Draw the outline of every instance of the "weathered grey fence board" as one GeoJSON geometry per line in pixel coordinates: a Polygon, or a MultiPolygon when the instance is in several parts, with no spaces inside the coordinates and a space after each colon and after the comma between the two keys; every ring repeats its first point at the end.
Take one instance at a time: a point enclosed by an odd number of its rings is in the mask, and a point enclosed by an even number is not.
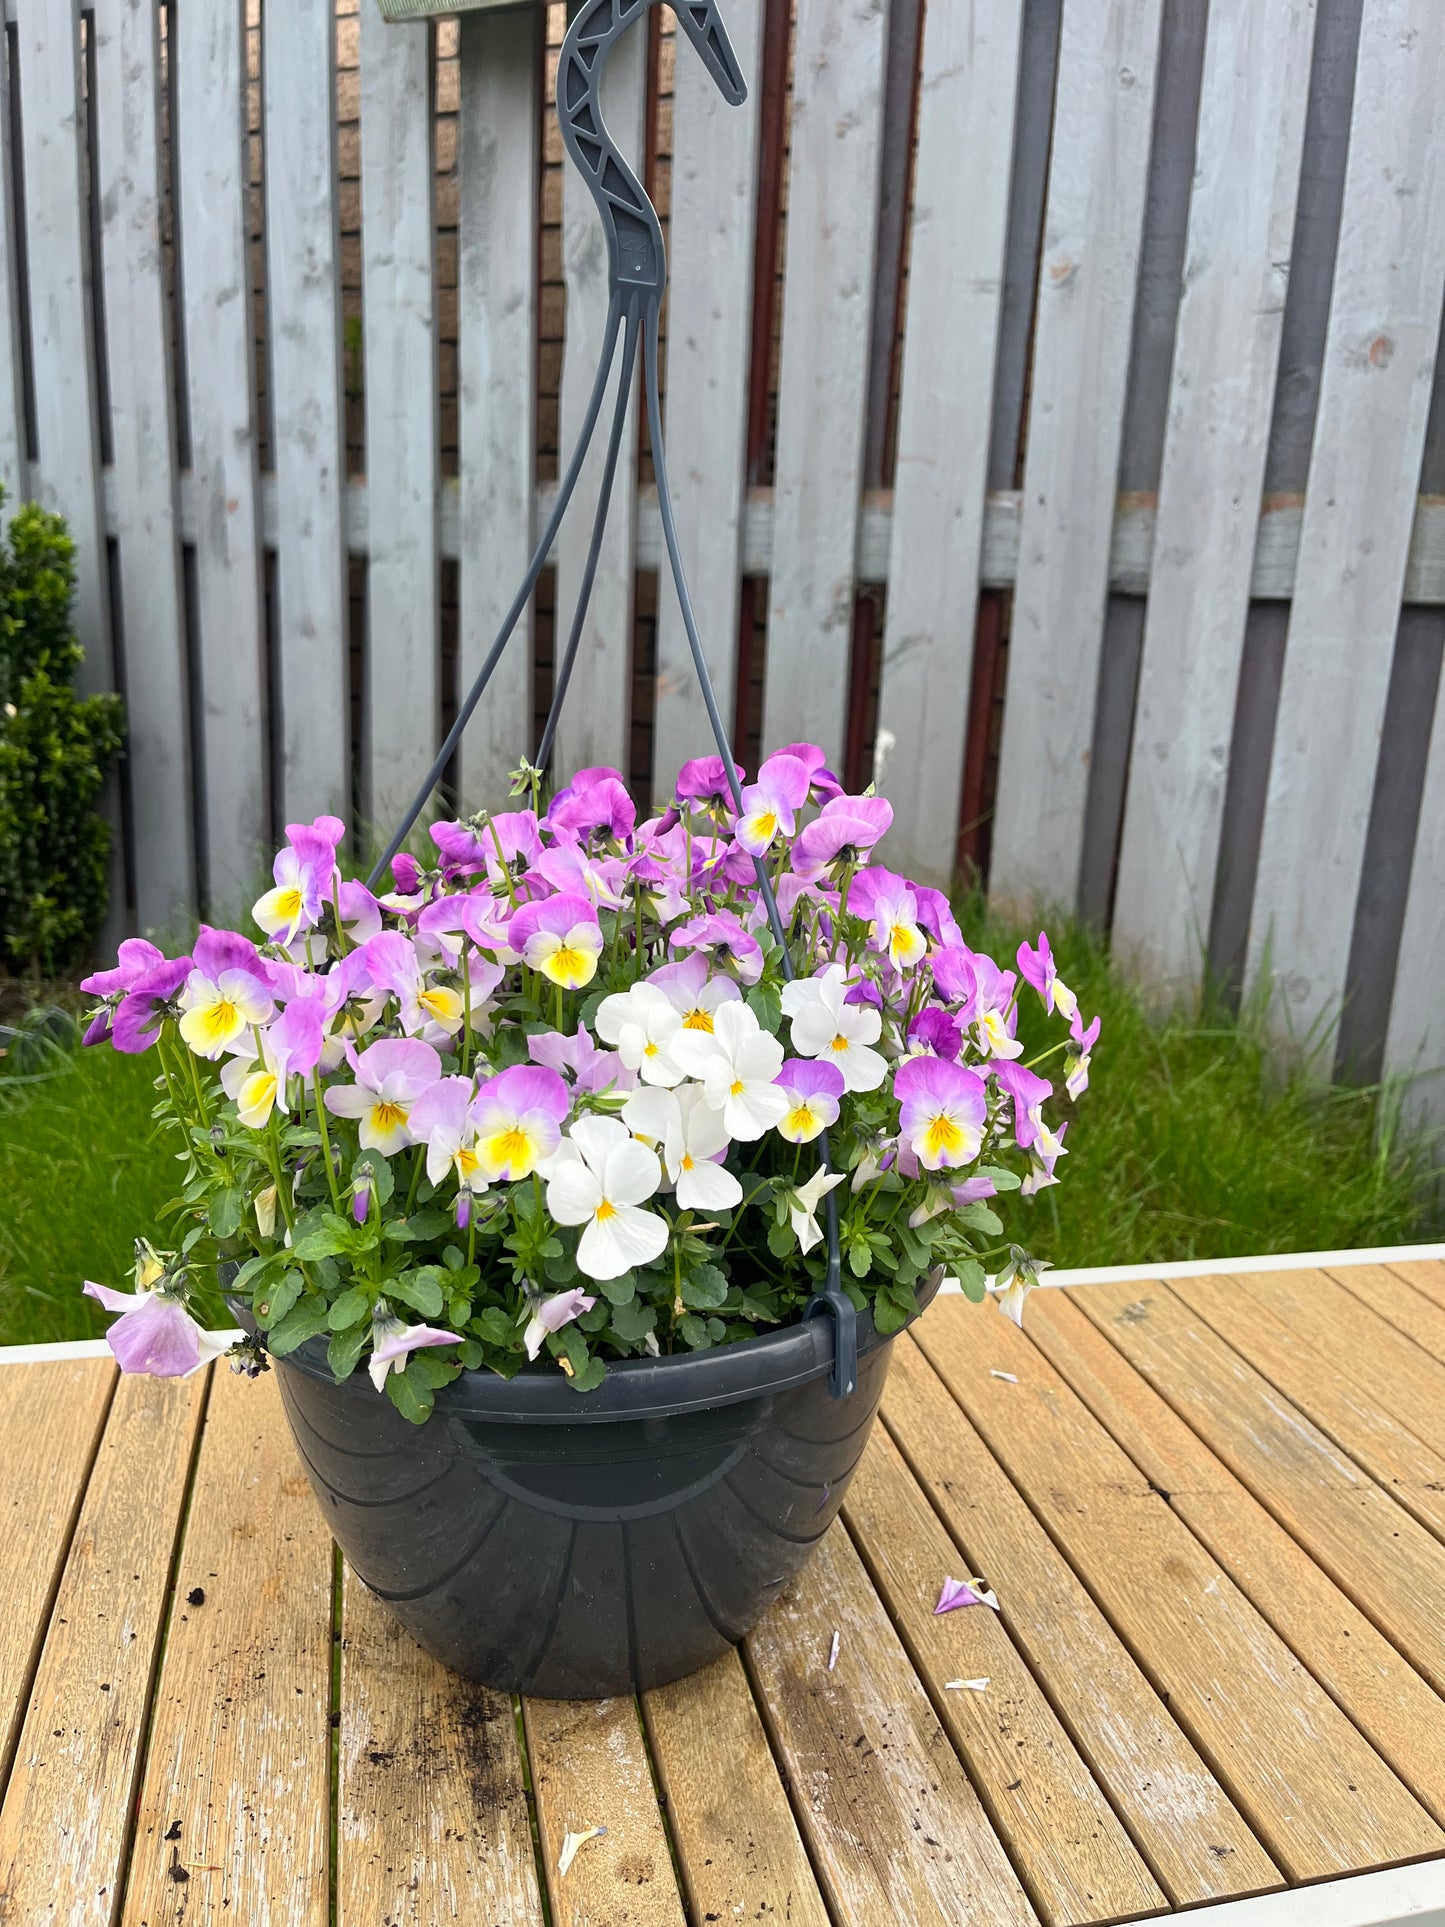
{"type": "Polygon", "coordinates": [[[12,122],[11,89],[13,78],[8,35],[0,36],[0,483],[5,489],[9,514],[26,499],[28,480],[28,454],[21,346],[19,292],[19,241],[14,218],[15,203],[12,164],[12,122]]]}
{"type": "Polygon", "coordinates": [[[1001,0],[981,17],[963,8],[931,8],[925,19],[906,335],[902,370],[879,723],[896,738],[882,784],[894,808],[893,863],[919,879],[947,886],[953,865],[952,840],[938,832],[958,822],[981,550],[1005,242],[1022,13],[1021,0],[1001,0]]]}
{"type": "Polygon", "coordinates": [[[298,821],[326,812],[350,818],[347,565],[344,523],[345,446],[343,433],[340,300],[335,173],[335,29],[329,7],[283,6],[268,8],[262,35],[267,259],[271,396],[278,516],[275,536],[280,692],[280,792],[284,816],[298,821]]]}
{"type": "Polygon", "coordinates": [[[1078,893],[1086,796],[1137,264],[1145,201],[1162,0],[1075,0],[1063,20],[1023,493],[1023,509],[994,830],[991,890],[1002,900],[1074,902],[1078,893]]]}
{"type": "MultiPolygon", "coordinates": [[[[1249,943],[1249,978],[1271,971],[1281,1023],[1301,1042],[1326,1036],[1339,1017],[1383,720],[1445,289],[1445,157],[1438,135],[1438,107],[1445,76],[1445,17],[1427,0],[1379,0],[1363,18],[1338,256],[1269,782],[1249,943]]],[[[1327,1076],[1329,1053],[1316,1059],[1327,1076]]]]}
{"type": "MultiPolygon", "coordinates": [[[[757,82],[765,0],[733,0],[727,27],[750,93],[742,109],[729,106],[692,48],[681,44],[675,68],[666,419],[669,464],[681,551],[707,660],[726,724],[731,728],[735,693],[753,290],[753,265],[758,157],[757,82]]],[[[675,594],[664,582],[659,607],[653,761],[656,790],[709,739],[709,726],[675,594]]]]}
{"type": "Polygon", "coordinates": [[[1445,692],[1437,690],[1429,757],[1422,796],[1385,1047],[1385,1074],[1410,1080],[1402,1096],[1406,1118],[1416,1124],[1445,1128],[1445,998],[1441,992],[1441,959],[1445,954],[1445,692]]]}
{"type": "Polygon", "coordinates": [[[431,23],[422,20],[389,27],[371,0],[363,0],[360,27],[360,101],[366,468],[371,514],[367,586],[366,715],[363,808],[375,830],[388,834],[437,749],[440,711],[440,596],[435,484],[439,461],[434,254],[431,23]]]}
{"type": "Polygon", "coordinates": [[[1210,14],[1183,295],[1179,315],[1114,917],[1115,942],[1153,984],[1193,993],[1201,980],[1215,879],[1237,685],[1255,548],[1290,241],[1293,232],[1314,22],[1313,0],[1287,0],[1263,10],[1249,0],[1218,0],[1210,14]]]}
{"type": "Polygon", "coordinates": [[[195,548],[195,605],[199,634],[191,655],[200,677],[201,742],[196,749],[204,779],[204,862],[210,907],[217,916],[238,909],[257,877],[269,831],[263,602],[253,406],[254,386],[250,245],[247,222],[245,11],[239,0],[216,0],[216,5],[179,6],[173,16],[180,273],[185,299],[185,348],[193,514],[189,529],[182,507],[182,529],[195,548]]]}
{"type": "MultiPolygon", "coordinates": [[[[459,140],[459,466],[460,472],[459,687],[469,689],[502,623],[533,550],[535,477],[536,207],[540,133],[538,9],[468,14],[460,23],[461,93],[459,140]]],[[[533,616],[530,602],[458,751],[458,787],[466,807],[497,806],[506,793],[505,776],[532,747],[533,616]]]]}
{"type": "Polygon", "coordinates": [[[847,712],[849,659],[879,191],[886,10],[877,0],[799,0],[796,19],[786,255],[774,486],[774,528],[763,733],[769,747],[810,737],[836,757],[842,751],[847,712]]]}
{"type": "MultiPolygon", "coordinates": [[[[602,763],[628,771],[634,593],[633,562],[636,538],[637,419],[639,382],[634,377],[596,582],[583,628],[558,740],[558,773],[602,763]]],[[[568,164],[563,182],[563,244],[567,315],[560,397],[560,461],[570,460],[592,388],[603,337],[608,303],[606,246],[600,222],[582,177],[568,164]]],[[[558,543],[555,660],[559,664],[570,632],[593,525],[612,414],[615,379],[558,543]]],[[[603,104],[607,124],[622,153],[639,177],[643,163],[647,90],[646,32],[639,28],[614,50],[604,79],[603,104]]]]}
{"type": "Polygon", "coordinates": [[[125,657],[131,806],[135,844],[147,857],[136,871],[136,913],[142,929],[166,929],[195,909],[186,665],[176,515],[177,472],[169,323],[160,230],[160,59],[158,14],[152,0],[113,0],[94,19],[97,110],[96,191],[100,202],[111,436],[117,501],[120,622],[125,657]]]}
{"type": "Polygon", "coordinates": [[[23,101],[21,119],[37,448],[29,485],[43,506],[66,517],[75,546],[75,624],[86,657],[78,681],[87,692],[115,688],[99,454],[99,435],[91,314],[77,0],[26,0],[17,27],[23,101]]]}

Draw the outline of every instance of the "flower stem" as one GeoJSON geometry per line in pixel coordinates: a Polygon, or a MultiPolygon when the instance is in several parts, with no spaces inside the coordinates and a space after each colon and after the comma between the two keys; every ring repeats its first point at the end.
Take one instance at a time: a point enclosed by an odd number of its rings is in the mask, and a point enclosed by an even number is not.
{"type": "Polygon", "coordinates": [[[329,1132],[326,1119],[319,1065],[313,1075],[318,1127],[322,1144],[328,1184],[334,1208],[338,1216],[344,1215],[333,1161],[329,1132]]]}

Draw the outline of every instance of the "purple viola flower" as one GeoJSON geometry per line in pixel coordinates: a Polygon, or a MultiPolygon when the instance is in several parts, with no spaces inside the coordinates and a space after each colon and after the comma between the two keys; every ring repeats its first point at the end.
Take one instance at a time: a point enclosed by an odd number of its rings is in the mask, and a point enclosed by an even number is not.
{"type": "Polygon", "coordinates": [[[879,985],[871,978],[863,977],[847,989],[843,1001],[846,1006],[868,1006],[882,1013],[884,1006],[884,997],[879,985]]]}
{"type": "Polygon", "coordinates": [[[389,1157],[414,1141],[409,1128],[410,1112],[421,1093],[441,1076],[441,1061],[435,1048],[420,1039],[381,1039],[352,1060],[357,1080],[349,1085],[333,1085],[325,1088],[325,1107],[335,1115],[359,1120],[359,1141],[362,1149],[374,1149],[389,1157]]]}
{"type": "Polygon", "coordinates": [[[190,970],[180,1000],[182,1012],[179,1027],[181,1036],[196,1054],[215,1060],[249,1029],[268,1021],[273,1011],[270,976],[254,945],[238,934],[202,926],[194,947],[190,970]]]}
{"type": "Polygon", "coordinates": [[[1026,943],[1021,944],[1016,955],[1020,974],[1038,993],[1048,1014],[1057,1010],[1068,1020],[1077,1013],[1077,1001],[1072,991],[1059,979],[1047,934],[1041,931],[1036,951],[1026,943]]]}
{"type": "Polygon", "coordinates": [[[789,1110],[776,1127],[780,1135],[790,1142],[799,1144],[811,1141],[836,1122],[846,1086],[841,1072],[831,1062],[794,1058],[785,1061],[774,1081],[788,1100],[789,1110]]]}
{"type": "Polygon", "coordinates": [[[660,966],[644,980],[661,991],[681,1017],[683,1028],[712,1032],[714,1016],[721,1003],[735,1001],[742,995],[737,984],[729,975],[711,972],[705,951],[697,948],[679,962],[660,966]]]}
{"type": "Polygon", "coordinates": [[[106,1310],[122,1314],[107,1332],[107,1342],[122,1372],[185,1378],[230,1348],[232,1337],[206,1330],[193,1319],[178,1296],[160,1287],[125,1293],[86,1280],[83,1292],[103,1305],[106,1310]]]}
{"type": "Polygon", "coordinates": [[[396,891],[401,897],[411,897],[416,895],[422,887],[422,870],[414,857],[401,851],[393,859],[391,869],[396,891]]]}
{"type": "Polygon", "coordinates": [[[1088,1086],[1090,1056],[1100,1034],[1101,1020],[1097,1014],[1087,1029],[1083,1026],[1081,1016],[1076,1006],[1070,1021],[1071,1044],[1065,1050],[1066,1075],[1065,1088],[1071,1100],[1076,1100],[1088,1086]]]}
{"type": "Polygon", "coordinates": [[[166,961],[163,952],[146,940],[131,938],[122,941],[119,945],[116,968],[91,974],[80,981],[79,989],[98,997],[114,1000],[128,992],[142,976],[155,965],[166,961]]]}
{"type": "MultiPolygon", "coordinates": [[[[720,756],[713,755],[689,760],[680,768],[674,791],[675,798],[680,802],[697,802],[732,809],[733,799],[728,774],[720,756]]],[[[746,773],[741,766],[736,766],[739,783],[743,782],[746,773]]]]}
{"type": "Polygon", "coordinates": [[[802,762],[808,771],[812,793],[827,802],[844,794],[840,780],[826,765],[826,754],[819,745],[801,742],[787,745],[774,753],[779,756],[791,756],[802,762]]]}
{"type": "Polygon", "coordinates": [[[1023,1046],[1017,1039],[1016,978],[1013,972],[1002,972],[988,956],[976,955],[973,959],[975,982],[975,994],[969,1009],[961,1014],[962,1021],[980,1031],[984,1047],[994,1058],[1013,1059],[1022,1055],[1023,1046]]]}
{"type": "Polygon", "coordinates": [[[759,771],[757,781],[742,791],[743,808],[735,825],[736,841],[749,856],[761,856],[769,849],[778,835],[792,837],[796,824],[796,813],[807,801],[810,785],[810,774],[807,766],[795,755],[779,754],[766,760],[759,771]]]}
{"type": "Polygon", "coordinates": [[[295,824],[286,826],[287,844],[276,856],[273,866],[274,886],[255,903],[252,913],[258,926],[274,941],[289,945],[300,932],[316,927],[337,875],[336,850],[345,835],[345,825],[335,816],[322,815],[309,825],[295,824]]]}
{"type": "Polygon", "coordinates": [[[368,1178],[359,1178],[353,1182],[352,1211],[353,1218],[358,1226],[364,1226],[369,1215],[372,1186],[368,1178]]]}
{"type": "Polygon", "coordinates": [[[934,1609],[934,1617],[961,1608],[984,1604],[996,1611],[1000,1610],[995,1596],[980,1580],[958,1581],[946,1576],[943,1582],[939,1600],[934,1609]]]}
{"type": "Polygon", "coordinates": [[[720,960],[733,962],[740,980],[747,985],[755,984],[761,976],[763,964],[761,947],[737,917],[729,912],[716,912],[695,917],[680,925],[670,934],[670,947],[680,952],[701,951],[710,953],[720,960]]]}
{"type": "Polygon", "coordinates": [[[538,821],[534,811],[525,810],[495,814],[490,819],[482,845],[488,875],[494,887],[501,888],[508,881],[514,886],[529,873],[543,853],[538,821]]]}
{"type": "Polygon", "coordinates": [[[837,861],[856,863],[870,851],[887,832],[893,822],[892,806],[882,797],[839,797],[825,804],[819,816],[801,832],[792,850],[792,869],[797,876],[813,881],[837,861]]]}
{"type": "Polygon", "coordinates": [[[623,883],[628,869],[623,859],[592,856],[583,843],[558,844],[542,853],[535,864],[535,872],[556,892],[587,897],[596,907],[619,908],[623,902],[623,883]]]}
{"type": "Polygon", "coordinates": [[[1037,1141],[1030,1147],[1030,1169],[1020,1185],[1020,1196],[1030,1196],[1059,1181],[1055,1175],[1055,1167],[1059,1157],[1065,1154],[1063,1140],[1069,1127],[1067,1120],[1052,1135],[1050,1150],[1046,1153],[1042,1143],[1037,1141]]]}
{"type": "Polygon", "coordinates": [[[377,1391],[383,1392],[388,1372],[404,1373],[410,1353],[417,1349],[463,1343],[459,1334],[422,1325],[408,1325],[383,1304],[374,1312],[372,1323],[372,1349],[368,1372],[377,1391]]]}
{"type": "Polygon", "coordinates": [[[594,978],[603,942],[596,909],[588,897],[568,893],[524,905],[512,916],[508,925],[508,945],[527,965],[561,988],[574,991],[582,988],[594,978]]]}
{"type": "Polygon", "coordinates": [[[626,844],[632,836],[636,821],[636,808],[620,772],[610,767],[598,766],[578,771],[569,787],[559,792],[549,807],[545,824],[555,834],[566,840],[586,839],[595,830],[602,830],[617,842],[626,844]]]}
{"type": "Polygon", "coordinates": [[[912,969],[927,953],[927,941],[921,929],[916,894],[906,880],[883,867],[870,865],[853,878],[848,901],[849,910],[872,923],[870,946],[888,957],[896,970],[912,969]]]}
{"type": "Polygon", "coordinates": [[[961,1020],[966,1028],[972,1023],[972,1011],[978,993],[977,958],[963,943],[944,945],[930,953],[929,964],[936,991],[949,1003],[959,1008],[961,1020]]]}
{"type": "Polygon", "coordinates": [[[545,1066],[515,1065],[482,1084],[470,1112],[476,1128],[475,1152],[482,1176],[489,1182],[513,1183],[526,1179],[555,1152],[561,1138],[560,1127],[571,1107],[572,1096],[558,1071],[545,1066]]]}
{"type": "Polygon", "coordinates": [[[176,996],[191,974],[191,958],[184,957],[172,960],[163,959],[137,979],[113,1013],[111,1036],[114,1048],[125,1054],[140,1054],[154,1045],[167,1018],[178,1014],[176,996]]]}
{"type": "Polygon", "coordinates": [[[358,880],[350,879],[340,881],[337,894],[342,931],[348,943],[354,947],[363,944],[382,930],[382,917],[379,904],[369,889],[358,880]]]}
{"type": "Polygon", "coordinates": [[[1052,1093],[1052,1083],[1017,1062],[1000,1059],[991,1062],[985,1067],[987,1074],[995,1077],[1001,1090],[1013,1101],[1015,1137],[1019,1148],[1028,1149],[1039,1137],[1041,1105],[1052,1093]]]}
{"type": "Polygon", "coordinates": [[[894,1094],[900,1103],[900,1133],[924,1168],[933,1171],[970,1163],[979,1153],[988,1109],[985,1081],[975,1072],[941,1058],[915,1056],[899,1064],[894,1079],[894,1094]]]}
{"type": "Polygon", "coordinates": [[[909,1025],[908,1036],[910,1047],[927,1051],[938,1058],[957,1061],[962,1043],[962,1029],[957,1019],[940,1006],[927,1006],[914,1017],[909,1025]]]}
{"type": "Polygon", "coordinates": [[[454,821],[432,824],[429,833],[442,858],[445,871],[449,878],[478,875],[485,870],[489,838],[486,831],[475,822],[454,821]]]}
{"type": "Polygon", "coordinates": [[[524,1334],[524,1344],[530,1360],[537,1358],[548,1334],[558,1331],[594,1306],[597,1300],[578,1287],[540,1300],[536,1302],[524,1334]]]}
{"type": "Polygon", "coordinates": [[[635,1086],[636,1074],[627,1070],[617,1052],[597,1050],[590,1032],[585,1025],[580,1025],[574,1036],[567,1036],[555,1031],[536,1032],[528,1037],[528,1054],[534,1063],[561,1073],[571,1073],[577,1094],[600,1094],[611,1090],[626,1091],[635,1086]]]}
{"type": "Polygon", "coordinates": [[[941,891],[915,883],[909,883],[918,907],[918,923],[937,945],[963,945],[962,935],[946,896],[941,891]]]}

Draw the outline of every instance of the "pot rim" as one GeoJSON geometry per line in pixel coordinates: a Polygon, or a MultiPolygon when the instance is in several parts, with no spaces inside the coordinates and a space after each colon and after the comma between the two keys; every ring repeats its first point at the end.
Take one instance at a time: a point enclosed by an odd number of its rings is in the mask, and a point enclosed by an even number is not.
{"type": "MultiPolygon", "coordinates": [[[[462,1370],[461,1377],[436,1391],[434,1417],[540,1425],[565,1425],[663,1418],[769,1396],[795,1388],[829,1372],[833,1364],[834,1324],[830,1317],[814,1317],[741,1341],[696,1352],[608,1361],[606,1378],[597,1390],[579,1395],[562,1372],[528,1365],[509,1380],[484,1368],[462,1370]]],[[[335,1386],[322,1338],[312,1338],[275,1363],[335,1386]]],[[[879,1335],[867,1308],[856,1315],[859,1357],[886,1346],[896,1334],[879,1335]]],[[[920,1296],[919,1316],[934,1297],[925,1280],[920,1296]]],[[[226,1298],[238,1316],[250,1310],[245,1299],[226,1298]]]]}

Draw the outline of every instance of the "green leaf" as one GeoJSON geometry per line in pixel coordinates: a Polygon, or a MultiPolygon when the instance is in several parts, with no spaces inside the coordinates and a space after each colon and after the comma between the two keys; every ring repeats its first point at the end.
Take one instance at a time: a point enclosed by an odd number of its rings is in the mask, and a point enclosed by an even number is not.
{"type": "Polygon", "coordinates": [[[748,990],[745,1001],[753,1011],[761,1027],[766,1031],[776,1034],[782,1019],[781,991],[774,983],[760,982],[748,990]]]}
{"type": "Polygon", "coordinates": [[[244,1207],[244,1199],[239,1189],[233,1185],[219,1188],[212,1196],[208,1213],[211,1230],[218,1239],[224,1240],[234,1237],[239,1229],[244,1207]]]}
{"type": "Polygon", "coordinates": [[[298,1299],[304,1287],[304,1280],[300,1272],[294,1269],[284,1274],[275,1284],[257,1293],[253,1301],[253,1313],[259,1326],[267,1331],[284,1319],[298,1299]]]}
{"type": "Polygon", "coordinates": [[[345,1332],[368,1318],[372,1304],[372,1294],[364,1287],[357,1285],[347,1290],[331,1304],[328,1320],[329,1329],[334,1333],[345,1332]]]}
{"type": "Polygon", "coordinates": [[[390,1221],[384,1225],[382,1234],[384,1238],[393,1242],[423,1242],[432,1241],[448,1228],[451,1222],[451,1214],[438,1210],[422,1210],[409,1217],[390,1221]]]}
{"type": "Polygon", "coordinates": [[[715,1265],[701,1265],[682,1281],[681,1296],[684,1304],[693,1310],[713,1310],[723,1305],[727,1297],[728,1285],[725,1276],[715,1265]]]}
{"type": "Polygon", "coordinates": [[[575,1369],[569,1381],[574,1392],[587,1393],[596,1389],[603,1381],[606,1375],[606,1364],[600,1357],[589,1356],[584,1365],[575,1369]]]}
{"type": "Polygon", "coordinates": [[[387,1394],[402,1416],[411,1422],[420,1425],[430,1416],[434,1403],[434,1391],[429,1379],[420,1368],[418,1358],[413,1354],[404,1372],[390,1372],[385,1381],[387,1394]]]}
{"type": "Polygon", "coordinates": [[[280,1271],[287,1261],[287,1253],[273,1253],[251,1257],[242,1264],[230,1289],[238,1294],[258,1285],[262,1276],[269,1268],[280,1271]]]}
{"type": "Polygon", "coordinates": [[[795,1239],[789,1222],[785,1221],[780,1224],[775,1222],[769,1226],[767,1234],[767,1243],[769,1251],[774,1257],[782,1258],[786,1256],[794,1249],[795,1239]]]}
{"type": "Polygon", "coordinates": [[[709,1326],[709,1322],[692,1313],[688,1313],[678,1320],[677,1329],[686,1344],[693,1350],[701,1350],[710,1348],[713,1342],[709,1326]]]}
{"type": "Polygon", "coordinates": [[[628,1272],[615,1279],[601,1281],[598,1288],[601,1294],[611,1306],[621,1307],[630,1303],[636,1295],[636,1281],[633,1273],[628,1272]]]}
{"type": "Polygon", "coordinates": [[[511,1349],[519,1342],[520,1326],[510,1314],[497,1307],[487,1307],[475,1315],[471,1322],[471,1328],[481,1340],[490,1345],[511,1349]]]}
{"type": "Polygon", "coordinates": [[[404,1273],[385,1282],[384,1290],[387,1297],[410,1307],[426,1319],[439,1317],[445,1301],[437,1267],[424,1267],[404,1273]]]}
{"type": "Polygon", "coordinates": [[[1003,1231],[1002,1221],[984,1202],[975,1202],[956,1211],[952,1215],[955,1223],[961,1223],[991,1238],[999,1237],[1003,1231]]]}
{"type": "Polygon", "coordinates": [[[308,1294],[271,1327],[268,1334],[268,1348],[274,1356],[283,1357],[296,1350],[299,1345],[327,1329],[330,1307],[324,1299],[314,1294],[308,1294]]]}
{"type": "Polygon", "coordinates": [[[1022,1180],[1016,1173],[1005,1168],[989,1165],[980,1165],[975,1175],[989,1179],[994,1185],[997,1191],[1004,1192],[1015,1190],[1020,1187],[1022,1180]]]}
{"type": "Polygon", "coordinates": [[[328,1346],[328,1363],[337,1382],[345,1381],[355,1369],[370,1336],[368,1326],[364,1322],[331,1337],[328,1346]]]}
{"type": "Polygon", "coordinates": [[[318,1208],[299,1220],[293,1233],[291,1247],[292,1255],[302,1262],[309,1262],[350,1251],[353,1243],[351,1227],[334,1212],[318,1208]]]}
{"type": "Polygon", "coordinates": [[[610,1323],[619,1340],[628,1343],[641,1343],[645,1337],[656,1329],[657,1315],[654,1307],[635,1300],[629,1304],[617,1308],[611,1313],[610,1323]]]}
{"type": "Polygon", "coordinates": [[[987,1295],[985,1270],[975,1258],[956,1261],[953,1267],[953,1273],[957,1278],[964,1296],[974,1303],[982,1303],[987,1295]]]}

